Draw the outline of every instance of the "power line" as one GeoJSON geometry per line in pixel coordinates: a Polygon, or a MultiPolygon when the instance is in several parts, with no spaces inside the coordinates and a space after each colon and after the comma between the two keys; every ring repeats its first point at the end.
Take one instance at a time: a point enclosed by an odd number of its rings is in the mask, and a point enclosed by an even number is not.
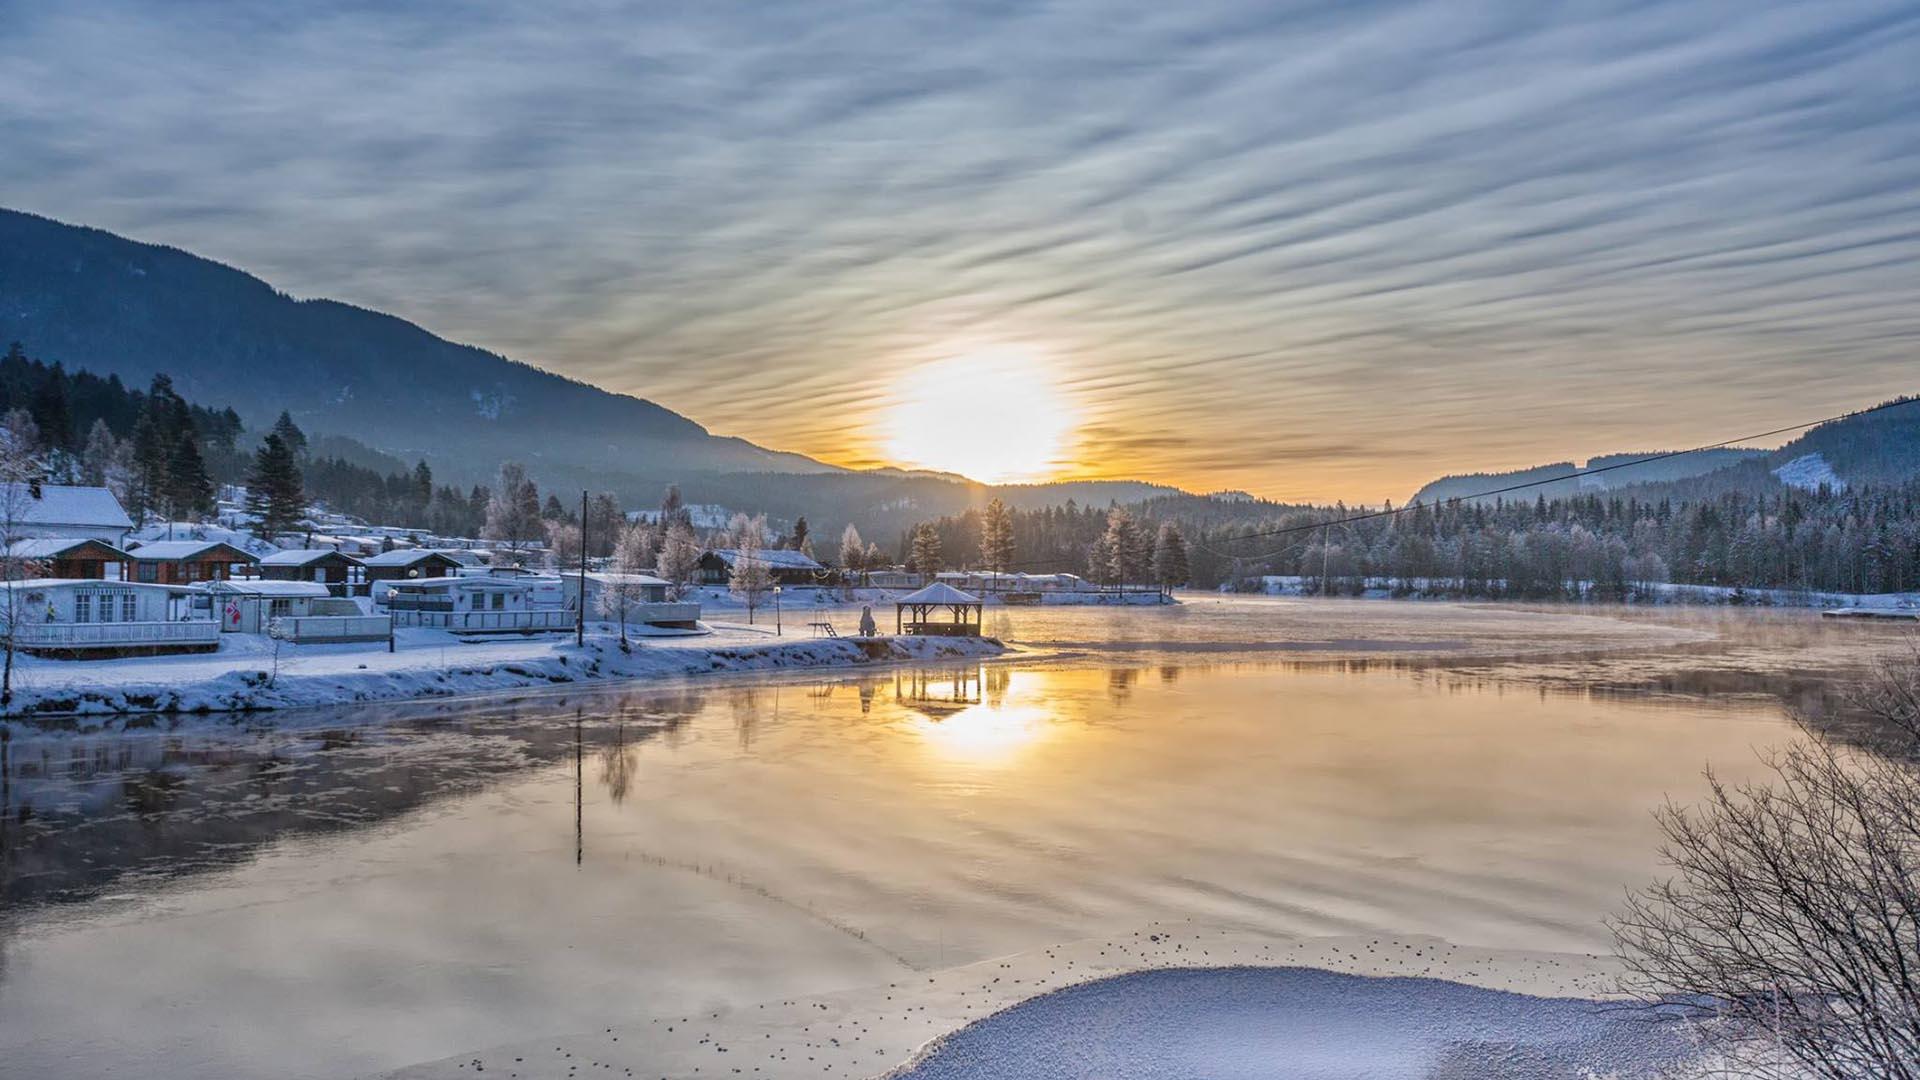
{"type": "MultiPolygon", "coordinates": [[[[1392,507],[1330,520],[1250,532],[1232,538],[1228,542],[1304,533],[1366,521],[1392,517],[1424,508],[1456,502],[1472,502],[1528,489],[1755,441],[1779,435],[1855,418],[1919,402],[1920,398],[1907,397],[1822,419],[1785,426],[1762,432],[1738,436],[1691,448],[1654,454],[1644,457],[1540,479],[1516,483],[1467,495],[1457,496],[1431,504],[1415,501],[1397,508],[1392,507]]],[[[1286,547],[1260,555],[1234,555],[1191,541],[1190,545],[1222,558],[1257,560],[1284,552],[1286,547]]],[[[1054,565],[1071,561],[1062,558],[1028,563],[1033,567],[1054,565]]]]}

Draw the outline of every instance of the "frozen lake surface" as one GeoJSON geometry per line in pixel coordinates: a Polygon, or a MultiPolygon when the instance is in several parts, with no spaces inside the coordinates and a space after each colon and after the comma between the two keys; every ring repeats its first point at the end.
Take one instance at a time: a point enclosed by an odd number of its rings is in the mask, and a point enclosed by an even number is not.
{"type": "Polygon", "coordinates": [[[515,698],[367,708],[86,735],[14,727],[7,751],[0,831],[0,1076],[339,1077],[401,1070],[448,1076],[482,1055],[497,1075],[565,1075],[570,1052],[621,1069],[659,1065],[654,1075],[877,1075],[905,1061],[925,1042],[1039,991],[1089,976],[1163,964],[1269,963],[1432,978],[1553,995],[1591,991],[1604,914],[1657,871],[1650,808],[1698,792],[1704,763],[1736,779],[1755,770],[1755,750],[1797,737],[1784,709],[1830,699],[1833,675],[1903,640],[1897,627],[1826,624],[1804,613],[1540,611],[1438,604],[1207,599],[1177,608],[1011,610],[989,618],[1030,653],[987,664],[543,692],[515,698]]]}

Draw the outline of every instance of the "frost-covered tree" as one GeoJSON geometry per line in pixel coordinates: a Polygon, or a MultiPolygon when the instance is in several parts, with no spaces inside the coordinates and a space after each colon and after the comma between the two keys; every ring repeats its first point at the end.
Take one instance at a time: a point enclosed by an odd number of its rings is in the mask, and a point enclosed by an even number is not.
{"type": "Polygon", "coordinates": [[[691,523],[676,520],[666,531],[656,559],[657,575],[669,583],[669,591],[674,599],[680,599],[690,587],[698,570],[701,551],[691,523]]]}
{"type": "Polygon", "coordinates": [[[729,574],[729,591],[745,603],[751,626],[755,612],[773,586],[772,570],[763,555],[766,526],[764,517],[754,517],[739,527],[735,543],[735,558],[729,574]]]}
{"type": "Polygon", "coordinates": [[[628,616],[633,607],[645,599],[645,586],[637,579],[652,569],[655,560],[654,533],[645,524],[634,524],[623,529],[613,548],[611,571],[603,583],[596,602],[599,614],[618,623],[622,650],[630,648],[627,629],[628,616]]]}
{"type": "Polygon", "coordinates": [[[839,549],[839,561],[842,568],[850,575],[855,575],[864,569],[866,545],[857,528],[853,523],[849,523],[842,532],[839,549]]]}
{"type": "Polygon", "coordinates": [[[502,463],[487,505],[483,536],[499,545],[511,561],[518,562],[526,549],[545,533],[538,490],[519,462],[502,463]]]}
{"type": "Polygon", "coordinates": [[[1109,513],[1106,540],[1108,557],[1111,561],[1110,580],[1117,584],[1129,584],[1145,582],[1149,576],[1152,548],[1152,542],[1147,533],[1126,509],[1115,506],[1109,513]]]}
{"type": "Polygon", "coordinates": [[[4,650],[4,661],[0,665],[0,709],[10,704],[19,628],[40,616],[28,602],[26,590],[22,583],[45,573],[41,562],[15,554],[14,543],[28,537],[28,517],[35,502],[33,486],[39,482],[41,466],[30,442],[10,427],[0,430],[0,588],[0,650],[4,650]]]}

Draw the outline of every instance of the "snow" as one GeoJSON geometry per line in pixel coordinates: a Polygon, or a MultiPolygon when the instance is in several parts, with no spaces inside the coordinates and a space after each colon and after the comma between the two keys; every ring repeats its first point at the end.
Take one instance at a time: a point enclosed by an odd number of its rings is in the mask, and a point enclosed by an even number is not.
{"type": "Polygon", "coordinates": [[[462,562],[452,554],[432,549],[420,548],[399,548],[362,557],[362,561],[365,565],[375,567],[405,567],[438,556],[456,562],[462,562]]]}
{"type": "Polygon", "coordinates": [[[27,485],[10,482],[0,487],[0,498],[17,508],[17,524],[30,527],[77,526],[88,528],[119,530],[132,529],[133,523],[111,491],[104,487],[42,484],[37,497],[25,496],[21,489],[27,485]]]}
{"type": "Polygon", "coordinates": [[[20,559],[43,559],[52,558],[88,543],[98,543],[113,547],[105,542],[84,537],[42,537],[15,541],[7,550],[9,556],[20,559]]]}
{"type": "MultiPolygon", "coordinates": [[[[159,541],[145,542],[129,549],[135,559],[146,561],[171,561],[189,559],[221,547],[234,547],[222,540],[191,539],[187,540],[159,541]]],[[[240,550],[241,554],[251,556],[251,552],[240,550]]]]}
{"type": "Polygon", "coordinates": [[[276,552],[262,557],[259,561],[262,566],[304,566],[338,553],[328,549],[295,549],[276,552]]]}
{"type": "Polygon", "coordinates": [[[198,522],[152,522],[132,534],[131,539],[145,542],[174,540],[188,538],[197,540],[225,542],[252,554],[266,554],[278,550],[276,545],[259,539],[252,534],[243,530],[198,522]]]}
{"type": "Polygon", "coordinates": [[[871,639],[778,637],[750,628],[702,635],[630,626],[631,652],[622,652],[612,624],[594,623],[584,646],[575,646],[570,634],[469,642],[441,630],[406,628],[395,631],[396,652],[365,644],[279,645],[256,635],[225,634],[216,653],[66,662],[22,655],[16,661],[14,714],[22,715],[234,712],[476,694],[597,680],[676,677],[704,673],[864,665],[890,662],[988,657],[1005,650],[992,638],[930,638],[910,636],[871,639]]]}
{"type": "Polygon", "coordinates": [[[952,605],[981,603],[980,599],[944,583],[937,582],[899,598],[895,603],[925,605],[952,605]]]}
{"type": "Polygon", "coordinates": [[[1837,474],[1821,453],[1816,452],[1798,457],[1771,471],[1783,484],[1805,490],[1816,490],[1824,485],[1835,490],[1845,489],[1846,483],[1837,474]]]}
{"type": "Polygon", "coordinates": [[[234,580],[204,582],[201,586],[211,592],[250,595],[290,597],[329,597],[331,593],[327,585],[318,582],[265,579],[232,579],[234,580]]]}

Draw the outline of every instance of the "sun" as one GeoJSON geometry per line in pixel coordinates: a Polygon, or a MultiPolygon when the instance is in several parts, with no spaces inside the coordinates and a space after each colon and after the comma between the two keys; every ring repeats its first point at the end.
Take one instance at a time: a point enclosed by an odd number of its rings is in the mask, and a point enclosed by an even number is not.
{"type": "Polygon", "coordinates": [[[888,458],[904,466],[957,473],[985,483],[1043,480],[1057,473],[1078,417],[1044,353],[1031,347],[996,346],[973,349],[912,369],[903,375],[884,421],[883,439],[888,458]]]}

